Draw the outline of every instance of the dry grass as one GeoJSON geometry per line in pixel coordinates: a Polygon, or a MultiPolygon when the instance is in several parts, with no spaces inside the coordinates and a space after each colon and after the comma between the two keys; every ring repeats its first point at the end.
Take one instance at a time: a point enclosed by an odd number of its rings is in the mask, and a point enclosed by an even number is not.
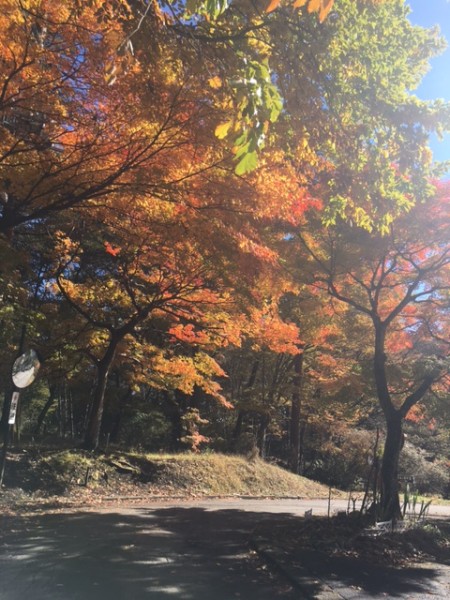
{"type": "MultiPolygon", "coordinates": [[[[327,498],[329,490],[326,486],[296,475],[260,459],[249,460],[244,457],[215,454],[183,454],[171,455],[124,453],[94,454],[80,450],[36,450],[32,452],[12,454],[8,462],[6,488],[0,495],[0,504],[18,507],[30,503],[94,504],[112,500],[150,499],[154,497],[188,497],[229,496],[327,498]]],[[[338,497],[341,493],[335,490],[332,497],[338,497]]]]}
{"type": "Polygon", "coordinates": [[[321,484],[293,474],[276,466],[258,459],[250,461],[243,457],[217,454],[194,455],[183,454],[172,456],[146,455],[145,458],[149,463],[161,466],[163,474],[159,480],[170,480],[179,490],[198,495],[230,495],[273,496],[296,496],[304,498],[324,498],[328,496],[328,488],[321,484]]]}

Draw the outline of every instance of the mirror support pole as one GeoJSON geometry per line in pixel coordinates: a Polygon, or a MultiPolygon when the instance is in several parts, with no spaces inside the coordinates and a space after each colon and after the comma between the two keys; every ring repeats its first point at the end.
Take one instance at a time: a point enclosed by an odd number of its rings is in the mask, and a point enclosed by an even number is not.
{"type": "Polygon", "coordinates": [[[9,423],[9,417],[10,413],[12,396],[4,402],[6,404],[4,408],[6,412],[7,419],[5,423],[5,428],[3,433],[4,437],[3,444],[0,455],[0,488],[3,484],[3,481],[6,463],[7,453],[9,445],[11,429],[14,426],[9,423]]]}

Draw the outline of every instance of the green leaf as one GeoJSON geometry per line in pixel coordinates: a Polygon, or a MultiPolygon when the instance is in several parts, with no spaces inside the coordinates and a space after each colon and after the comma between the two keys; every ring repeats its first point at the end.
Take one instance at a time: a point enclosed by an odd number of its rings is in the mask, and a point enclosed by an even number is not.
{"type": "Polygon", "coordinates": [[[249,153],[250,149],[250,141],[248,141],[248,142],[238,147],[237,152],[236,150],[235,158],[238,159],[244,156],[249,153]]]}
{"type": "Polygon", "coordinates": [[[238,175],[242,175],[246,173],[250,172],[256,168],[258,161],[258,155],[256,151],[254,151],[245,154],[237,165],[234,172],[238,175]]]}

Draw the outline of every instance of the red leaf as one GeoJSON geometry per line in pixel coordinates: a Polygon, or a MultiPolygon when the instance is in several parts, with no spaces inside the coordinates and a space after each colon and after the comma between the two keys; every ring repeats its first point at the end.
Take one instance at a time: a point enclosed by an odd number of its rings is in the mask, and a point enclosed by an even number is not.
{"type": "Polygon", "coordinates": [[[113,247],[109,242],[105,241],[104,243],[105,247],[105,251],[109,254],[115,257],[116,256],[120,253],[121,249],[120,247],[113,247]]]}

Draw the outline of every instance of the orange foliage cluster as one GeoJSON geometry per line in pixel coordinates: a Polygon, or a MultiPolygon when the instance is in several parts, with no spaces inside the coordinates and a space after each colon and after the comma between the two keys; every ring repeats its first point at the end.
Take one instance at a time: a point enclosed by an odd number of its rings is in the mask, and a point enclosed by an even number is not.
{"type": "MultiPolygon", "coordinates": [[[[435,272],[448,240],[448,188],[439,190],[440,198],[425,214],[419,205],[410,212],[419,225],[399,221],[399,238],[380,256],[385,241],[372,237],[367,249],[356,230],[342,254],[344,264],[340,271],[329,265],[327,252],[332,233],[321,228],[322,190],[279,150],[261,152],[261,167],[246,178],[236,176],[229,150],[216,139],[218,114],[233,123],[232,99],[226,96],[221,78],[199,67],[196,46],[168,43],[170,31],[155,3],[148,3],[149,31],[143,19],[136,25],[135,3],[119,0],[109,4],[101,0],[54,2],[47,0],[4,0],[0,12],[0,53],[2,81],[0,93],[2,190],[0,232],[10,234],[25,223],[42,256],[42,277],[51,311],[61,299],[75,317],[68,326],[72,341],[106,379],[114,363],[127,366],[134,387],[146,382],[159,389],[176,389],[188,395],[199,389],[230,408],[219,383],[227,376],[220,364],[223,348],[248,342],[254,349],[295,356],[304,351],[305,339],[323,351],[309,375],[331,391],[336,385],[357,387],[358,376],[331,352],[336,337],[343,336],[347,315],[322,299],[325,293],[363,309],[365,315],[385,321],[395,316],[396,328],[386,338],[386,351],[394,356],[415,350],[419,336],[442,347],[448,329],[428,312],[430,304],[403,302],[418,272],[435,272]],[[326,273],[308,280],[317,307],[305,319],[283,318],[280,304],[286,292],[304,293],[296,281],[299,270],[307,271],[314,260],[326,273]],[[290,232],[306,228],[302,246],[290,232]],[[419,229],[432,230],[433,236],[425,240],[419,229]]],[[[427,292],[437,304],[442,300],[435,293],[439,278],[449,277],[449,262],[413,292],[426,301],[427,292]]],[[[296,0],[291,5],[326,19],[334,0],[296,0]]],[[[297,158],[315,168],[306,139],[301,141],[297,158]]],[[[195,427],[189,433],[194,450],[205,440],[195,427]]],[[[275,11],[281,0],[272,0],[265,12],[275,11]]]]}
{"type": "Polygon", "coordinates": [[[247,323],[243,325],[244,330],[253,342],[255,348],[266,348],[278,353],[285,353],[294,355],[300,352],[301,341],[298,328],[295,324],[283,321],[278,314],[275,306],[266,306],[262,308],[253,308],[250,313],[250,317],[247,323]]]}
{"type": "Polygon", "coordinates": [[[173,337],[172,341],[180,340],[188,343],[194,345],[206,345],[209,341],[209,337],[205,331],[196,331],[193,324],[188,324],[186,325],[178,324],[169,328],[169,332],[173,337]]]}
{"type": "MultiPolygon", "coordinates": [[[[324,21],[331,9],[334,3],[334,0],[295,0],[291,3],[293,8],[300,8],[306,6],[308,13],[317,12],[319,17],[320,22],[324,21]]],[[[280,4],[282,0],[271,0],[270,4],[266,7],[266,12],[269,13],[275,10],[280,4]]]]}
{"type": "Polygon", "coordinates": [[[426,417],[425,413],[424,412],[424,407],[421,405],[414,405],[409,411],[406,417],[406,421],[407,420],[414,423],[418,423],[423,421],[426,417]]]}

